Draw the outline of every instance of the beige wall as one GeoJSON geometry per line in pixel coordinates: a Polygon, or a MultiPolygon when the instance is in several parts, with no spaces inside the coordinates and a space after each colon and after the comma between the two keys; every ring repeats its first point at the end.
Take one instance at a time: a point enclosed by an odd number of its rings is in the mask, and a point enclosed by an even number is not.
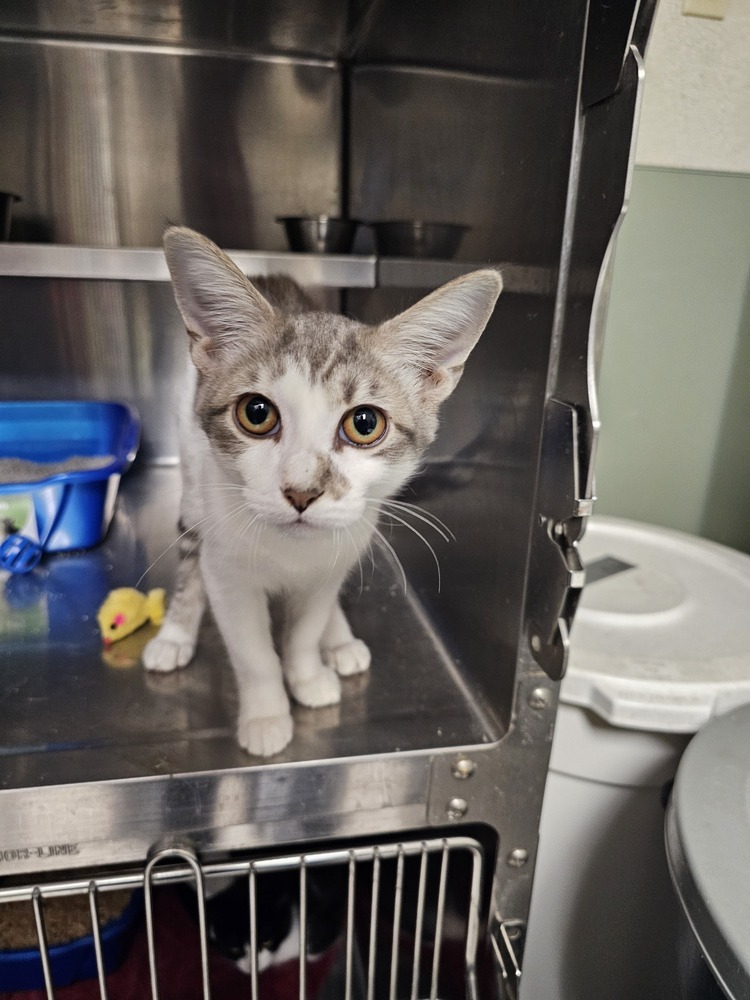
{"type": "Polygon", "coordinates": [[[646,87],[637,154],[638,163],[666,167],[750,173],[750,0],[729,0],[725,20],[715,20],[682,15],[683,0],[659,0],[646,60],[646,87]]]}

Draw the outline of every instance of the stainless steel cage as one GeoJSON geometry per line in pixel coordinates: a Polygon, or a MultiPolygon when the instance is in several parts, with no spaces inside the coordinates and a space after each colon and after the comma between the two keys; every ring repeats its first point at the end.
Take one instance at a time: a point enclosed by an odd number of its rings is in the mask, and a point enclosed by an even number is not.
{"type": "MultiPolygon", "coordinates": [[[[367,997],[449,994],[512,995],[517,984],[557,694],[583,574],[576,547],[593,504],[593,460],[597,430],[596,371],[614,239],[627,202],[632,149],[654,0],[531,2],[401,0],[116,1],[98,5],[10,0],[0,7],[0,87],[5,99],[0,185],[20,194],[9,242],[0,244],[0,393],[9,399],[122,398],[136,406],[144,422],[140,458],[122,484],[112,528],[100,548],[48,561],[27,583],[0,583],[0,898],[30,900],[43,943],[45,899],[63,892],[88,894],[92,909],[112,884],[143,885],[147,896],[178,878],[208,885],[232,871],[251,882],[269,874],[262,865],[298,865],[301,881],[326,858],[355,873],[355,899],[360,897],[362,865],[434,867],[448,840],[447,858],[469,853],[468,829],[489,831],[494,847],[483,863],[481,908],[465,903],[466,946],[454,984],[424,980],[426,966],[377,969],[367,997]],[[198,228],[227,248],[249,274],[286,273],[311,286],[324,304],[376,323],[439,284],[489,262],[501,270],[506,288],[443,418],[442,431],[414,485],[417,500],[461,539],[454,545],[435,535],[443,576],[439,593],[431,554],[398,522],[392,526],[404,577],[385,559],[348,599],[353,627],[374,650],[371,674],[346,680],[341,707],[295,711],[295,739],[273,760],[250,759],[235,743],[235,683],[218,631],[209,619],[190,669],[168,677],[147,677],[137,664],[144,635],[128,637],[105,658],[94,621],[107,591],[122,585],[173,586],[179,480],[174,415],[184,391],[185,336],[158,247],[165,218],[198,228]],[[385,257],[361,238],[350,255],[290,253],[275,217],[323,213],[368,221],[429,220],[468,227],[453,261],[385,257]],[[498,962],[499,978],[474,979],[475,942],[498,962]],[[272,849],[276,861],[226,861],[272,849]],[[413,846],[360,848],[396,839],[413,846]]],[[[339,993],[355,992],[355,948],[339,993]]]]}

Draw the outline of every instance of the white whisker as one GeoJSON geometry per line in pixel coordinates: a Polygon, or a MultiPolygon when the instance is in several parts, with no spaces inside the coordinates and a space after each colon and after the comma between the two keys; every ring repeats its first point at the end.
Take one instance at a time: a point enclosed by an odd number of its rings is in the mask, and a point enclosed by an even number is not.
{"type": "Polygon", "coordinates": [[[404,568],[394,548],[375,524],[370,523],[366,518],[362,517],[362,520],[373,530],[373,535],[381,540],[395,561],[401,573],[403,583],[404,593],[406,594],[408,589],[407,584],[407,580],[404,568]]]}
{"type": "Polygon", "coordinates": [[[232,538],[229,548],[232,549],[241,541],[254,522],[260,517],[259,513],[255,512],[253,508],[244,503],[241,509],[237,512],[242,513],[247,513],[249,516],[242,522],[232,538]]]}
{"type": "MultiPolygon", "coordinates": [[[[227,523],[235,516],[244,512],[247,508],[247,502],[243,499],[230,507],[219,517],[209,527],[202,539],[202,545],[212,540],[223,530],[227,523]]],[[[213,513],[209,516],[216,517],[213,513]]]]}
{"type": "Polygon", "coordinates": [[[339,557],[341,548],[340,538],[338,528],[333,527],[330,533],[331,546],[331,550],[325,572],[314,592],[316,594],[320,593],[325,587],[334,574],[339,557]]]}
{"type": "Polygon", "coordinates": [[[361,556],[361,551],[357,545],[352,532],[348,525],[343,525],[344,530],[346,533],[357,556],[357,560],[359,571],[360,580],[359,597],[361,598],[364,588],[363,570],[361,556]]]}
{"type": "Polygon", "coordinates": [[[371,565],[371,575],[370,579],[373,580],[376,568],[372,540],[372,535],[367,550],[371,565]]]}
{"type": "Polygon", "coordinates": [[[433,522],[446,532],[450,536],[451,540],[456,541],[456,537],[450,527],[431,511],[418,505],[392,499],[389,499],[388,503],[406,511],[424,516],[433,522]]]}
{"type": "Polygon", "coordinates": [[[414,534],[423,542],[430,552],[435,563],[437,571],[437,589],[439,594],[441,589],[441,574],[439,560],[437,555],[433,547],[430,543],[419,530],[398,515],[390,511],[384,511],[385,515],[391,518],[408,529],[414,534]]]}
{"type": "Polygon", "coordinates": [[[261,515],[245,502],[238,507],[233,508],[229,515],[222,519],[217,527],[223,527],[235,514],[240,515],[245,515],[237,529],[236,529],[228,546],[226,546],[223,562],[225,564],[230,553],[234,551],[243,540],[254,524],[261,515]]]}
{"type": "Polygon", "coordinates": [[[331,557],[329,557],[328,567],[324,583],[331,579],[335,571],[340,553],[340,539],[338,530],[335,526],[331,531],[332,545],[331,557]]]}
{"type": "Polygon", "coordinates": [[[265,525],[263,521],[259,520],[253,529],[253,534],[251,542],[253,554],[252,559],[253,565],[257,558],[257,554],[261,536],[265,525]]]}
{"type": "Polygon", "coordinates": [[[246,488],[243,484],[223,483],[202,483],[198,485],[200,490],[206,492],[210,490],[221,492],[244,492],[246,488]]]}
{"type": "MultiPolygon", "coordinates": [[[[244,514],[249,509],[244,499],[236,504],[227,511],[216,521],[210,526],[202,541],[202,546],[208,545],[212,545],[226,527],[231,520],[236,516],[244,514]]],[[[243,522],[239,529],[235,529],[235,533],[231,544],[225,548],[225,554],[222,562],[225,563],[228,556],[233,550],[236,542],[241,535],[246,522],[243,522]]]]}
{"type": "Polygon", "coordinates": [[[369,500],[368,498],[367,503],[381,505],[387,508],[392,507],[405,515],[410,514],[414,517],[432,528],[447,542],[457,540],[451,529],[432,513],[420,507],[402,502],[393,500],[369,500]]]}
{"type": "Polygon", "coordinates": [[[175,538],[173,542],[164,549],[153,561],[142,574],[136,582],[135,587],[137,589],[145,578],[159,561],[175,546],[178,545],[182,538],[189,534],[206,521],[211,519],[211,515],[206,515],[188,527],[180,534],[175,538]]]}

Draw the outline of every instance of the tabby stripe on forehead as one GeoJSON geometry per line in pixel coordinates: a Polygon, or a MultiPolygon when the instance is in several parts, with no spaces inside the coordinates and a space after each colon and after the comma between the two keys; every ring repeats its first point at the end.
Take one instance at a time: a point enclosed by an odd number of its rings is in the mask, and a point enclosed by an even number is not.
{"type": "Polygon", "coordinates": [[[342,390],[342,396],[344,405],[349,406],[351,405],[354,399],[356,388],[356,381],[354,378],[350,378],[344,386],[342,390]]]}
{"type": "Polygon", "coordinates": [[[321,353],[317,358],[310,358],[310,366],[311,376],[322,383],[328,381],[336,370],[344,365],[352,359],[352,353],[350,349],[346,348],[342,349],[340,348],[332,355],[329,350],[324,354],[321,353]]]}
{"type": "Polygon", "coordinates": [[[329,381],[334,372],[341,364],[340,360],[337,356],[331,357],[328,355],[328,362],[322,370],[316,372],[314,364],[312,360],[310,362],[310,368],[311,378],[315,379],[320,383],[325,383],[329,381]]]}

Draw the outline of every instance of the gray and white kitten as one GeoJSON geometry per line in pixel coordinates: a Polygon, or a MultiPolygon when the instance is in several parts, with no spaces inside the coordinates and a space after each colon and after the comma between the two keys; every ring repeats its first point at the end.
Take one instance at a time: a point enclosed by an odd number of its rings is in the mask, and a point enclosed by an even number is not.
{"type": "Polygon", "coordinates": [[[340,677],[368,670],[371,652],[352,632],[337,599],[340,586],[371,541],[381,502],[398,491],[414,472],[437,430],[439,406],[456,386],[466,360],[490,318],[503,283],[495,269],[480,270],[454,280],[393,319],[372,327],[340,315],[318,311],[293,281],[280,277],[250,281],[216,245],[191,229],[173,226],[165,233],[164,246],[176,299],[190,338],[194,391],[181,421],[182,493],[180,559],[175,589],[162,629],[143,651],[146,669],[164,672],[185,666],[192,658],[207,596],[235,671],[239,695],[238,741],[249,753],[266,756],[280,752],[293,737],[289,697],[307,707],[331,705],[341,700],[340,677]],[[268,599],[280,598],[284,608],[280,648],[274,648],[268,599]]]}

